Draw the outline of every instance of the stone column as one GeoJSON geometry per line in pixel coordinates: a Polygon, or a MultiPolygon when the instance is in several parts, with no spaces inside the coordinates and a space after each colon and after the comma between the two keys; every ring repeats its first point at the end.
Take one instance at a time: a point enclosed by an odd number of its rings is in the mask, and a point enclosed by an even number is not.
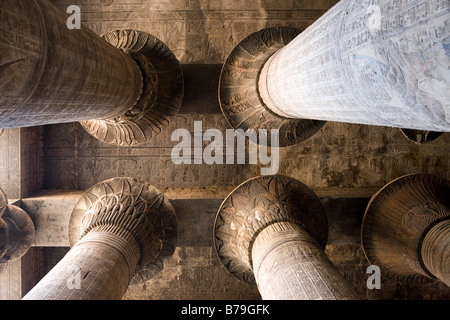
{"type": "Polygon", "coordinates": [[[67,26],[68,15],[58,9],[49,0],[3,0],[0,9],[2,20],[0,31],[0,128],[24,127],[67,122],[81,121],[90,134],[107,143],[123,146],[131,146],[143,143],[159,132],[178,111],[183,96],[183,82],[180,64],[172,53],[161,41],[146,33],[132,30],[120,30],[103,35],[103,39],[84,27],[80,29],[69,30],[67,26]]]}
{"type": "Polygon", "coordinates": [[[95,185],[84,194],[73,211],[69,227],[69,237],[72,248],[67,254],[23,299],[28,300],[114,300],[121,299],[130,284],[147,280],[150,274],[158,268],[155,264],[174,252],[177,235],[177,225],[175,211],[166,197],[155,188],[143,182],[129,178],[115,178],[95,185]]]}
{"type": "Polygon", "coordinates": [[[282,176],[265,176],[249,180],[238,187],[223,202],[216,217],[214,235],[216,251],[223,264],[234,276],[248,283],[257,285],[263,299],[283,300],[330,299],[357,299],[358,297],[354,290],[324,253],[324,248],[327,240],[328,226],[324,208],[318,197],[304,184],[291,178],[282,176]]]}
{"type": "Polygon", "coordinates": [[[250,78],[248,70],[255,67],[255,52],[267,51],[266,47],[272,45],[275,38],[282,38],[280,28],[270,28],[252,35],[255,40],[249,51],[246,38],[232,53],[225,64],[221,82],[221,104],[226,117],[238,125],[240,120],[249,120],[259,123],[266,119],[259,119],[251,114],[262,110],[261,106],[284,118],[293,119],[310,119],[443,132],[450,132],[450,53],[448,49],[450,32],[450,3],[445,0],[368,1],[342,0],[315,23],[301,33],[287,44],[261,62],[250,78]],[[257,99],[245,99],[253,96],[257,99]]]}
{"type": "Polygon", "coordinates": [[[0,274],[6,269],[8,261],[13,261],[21,258],[30,248],[34,241],[35,230],[33,222],[27,213],[22,209],[14,205],[8,204],[7,198],[3,191],[0,188],[0,274]]]}
{"type": "Polygon", "coordinates": [[[380,267],[382,279],[415,284],[428,282],[438,279],[450,287],[450,181],[437,176],[426,174],[418,174],[401,177],[391,182],[374,195],[368,205],[362,224],[362,243],[366,257],[370,263],[380,267]]]}

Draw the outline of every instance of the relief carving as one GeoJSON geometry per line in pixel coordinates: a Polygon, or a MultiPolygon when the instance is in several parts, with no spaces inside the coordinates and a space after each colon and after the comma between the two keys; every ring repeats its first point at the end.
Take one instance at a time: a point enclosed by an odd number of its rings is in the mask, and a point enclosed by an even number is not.
{"type": "Polygon", "coordinates": [[[177,238],[177,222],[175,212],[168,199],[158,190],[144,182],[129,178],[116,178],[99,183],[86,191],[73,210],[69,226],[69,239],[72,247],[90,232],[95,232],[104,230],[119,235],[128,241],[136,242],[138,244],[140,257],[132,280],[132,284],[144,282],[148,280],[161,270],[165,259],[172,255],[175,249],[177,238]]]}
{"type": "Polygon", "coordinates": [[[426,144],[431,142],[438,138],[444,134],[443,132],[438,132],[422,130],[404,129],[400,129],[403,135],[408,139],[416,144],[420,145],[421,144],[426,144]]]}
{"type": "Polygon", "coordinates": [[[247,283],[256,284],[252,268],[252,246],[259,233],[271,224],[279,222],[291,222],[301,227],[313,236],[323,248],[326,244],[328,229],[327,220],[322,204],[317,196],[304,184],[294,179],[283,176],[266,176],[251,179],[237,187],[223,202],[217,214],[214,230],[214,240],[216,251],[222,263],[233,275],[247,283]]]}

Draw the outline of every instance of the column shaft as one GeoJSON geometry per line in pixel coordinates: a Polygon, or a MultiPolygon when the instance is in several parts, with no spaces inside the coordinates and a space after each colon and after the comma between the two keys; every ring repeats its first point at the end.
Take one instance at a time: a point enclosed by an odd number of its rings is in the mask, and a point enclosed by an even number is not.
{"type": "Polygon", "coordinates": [[[133,246],[120,237],[111,233],[98,233],[94,232],[86,236],[82,241],[72,248],[64,258],[22,299],[27,300],[118,300],[125,294],[139,258],[139,251],[137,246],[133,246]],[[134,254],[126,255],[127,251],[134,254]]]}
{"type": "Polygon", "coordinates": [[[316,241],[306,232],[296,225],[288,222],[274,223],[267,227],[258,235],[252,248],[253,268],[260,293],[263,299],[270,300],[332,300],[357,299],[354,291],[325,254],[316,241]]]}
{"type": "Polygon", "coordinates": [[[450,53],[447,49],[449,35],[450,5],[448,1],[407,0],[403,1],[370,1],[342,0],[286,46],[273,55],[263,67],[259,81],[259,90],[262,98],[269,109],[284,117],[332,121],[436,131],[450,131],[450,53]]]}
{"type": "Polygon", "coordinates": [[[301,300],[313,299],[342,300],[359,298],[355,291],[324,253],[328,230],[327,217],[322,203],[315,193],[300,181],[284,176],[276,175],[274,176],[263,176],[248,180],[236,188],[223,202],[216,217],[214,234],[216,251],[220,260],[233,275],[247,283],[257,285],[263,299],[286,300],[290,299],[301,300]]]}
{"type": "Polygon", "coordinates": [[[79,30],[69,30],[67,26],[67,15],[54,6],[49,0],[2,0],[0,8],[1,21],[0,36],[0,128],[36,126],[46,124],[110,118],[123,114],[134,106],[140,97],[142,88],[142,75],[135,61],[121,50],[116,49],[91,31],[83,27],[79,30]]]}

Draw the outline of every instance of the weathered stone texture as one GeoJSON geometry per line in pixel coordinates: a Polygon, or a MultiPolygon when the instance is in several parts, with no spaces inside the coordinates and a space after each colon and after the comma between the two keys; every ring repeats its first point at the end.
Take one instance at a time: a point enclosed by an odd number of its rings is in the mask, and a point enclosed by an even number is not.
{"type": "MultiPolygon", "coordinates": [[[[0,274],[0,300],[18,300],[37,284],[42,277],[49,271],[46,264],[45,248],[36,247],[32,247],[21,259],[9,262],[4,272],[0,274]]],[[[59,262],[62,257],[60,254],[57,258],[59,262]]],[[[51,248],[52,252],[56,248],[51,248]]]]}
{"type": "Polygon", "coordinates": [[[351,284],[342,276],[326,255],[323,250],[313,237],[297,225],[283,222],[273,224],[267,227],[258,235],[252,248],[253,268],[260,293],[265,300],[336,300],[359,299],[351,284]]]}
{"type": "Polygon", "coordinates": [[[371,199],[365,213],[361,229],[361,239],[366,257],[373,264],[379,266],[388,279],[410,283],[426,283],[431,279],[438,279],[445,283],[449,283],[448,254],[449,241],[448,234],[450,213],[449,209],[450,205],[450,181],[434,175],[418,174],[401,177],[391,182],[378,191],[371,199]]]}
{"type": "MultiPolygon", "coordinates": [[[[318,1],[309,0],[300,2],[291,0],[279,1],[246,1],[198,0],[178,1],[139,0],[131,2],[127,0],[110,0],[99,2],[85,1],[79,1],[83,13],[82,22],[96,33],[101,34],[115,29],[132,28],[150,33],[165,42],[183,64],[197,63],[208,64],[223,63],[226,57],[237,44],[250,34],[267,26],[284,25],[298,27],[303,29],[308,26],[323,14],[335,1],[322,0],[318,1]]],[[[61,8],[66,8],[74,3],[69,0],[52,0],[61,8]]]]}
{"type": "Polygon", "coordinates": [[[330,259],[336,266],[342,274],[353,286],[359,295],[371,300],[450,300],[450,288],[439,281],[435,281],[425,284],[408,284],[396,281],[388,280],[382,273],[381,278],[381,290],[369,290],[366,285],[366,281],[369,275],[366,271],[369,264],[365,257],[361,246],[355,244],[351,245],[328,245],[324,251],[330,259]]]}
{"type": "MultiPolygon", "coordinates": [[[[178,247],[172,257],[157,276],[145,283],[129,287],[123,299],[128,300],[183,300],[198,299],[251,300],[260,299],[260,294],[255,286],[248,285],[236,279],[223,267],[214,252],[212,247],[178,247]]],[[[450,299],[450,288],[438,281],[422,285],[415,285],[389,281],[385,281],[382,275],[381,290],[367,290],[366,282],[368,275],[366,271],[369,265],[359,244],[346,245],[326,245],[325,252],[330,259],[347,281],[351,283],[358,294],[370,300],[384,300],[388,299],[405,300],[411,299],[440,300],[450,299]]],[[[45,274],[65,255],[69,248],[43,248],[46,264],[45,274]]]]}
{"type": "Polygon", "coordinates": [[[21,129],[9,129],[4,131],[0,138],[0,183],[1,187],[10,199],[21,199],[20,163],[21,161],[20,136],[21,129]]]}
{"type": "Polygon", "coordinates": [[[28,292],[45,276],[48,271],[46,267],[47,263],[46,261],[46,257],[44,253],[44,248],[40,247],[32,247],[23,257],[21,260],[21,274],[22,278],[21,283],[22,296],[28,292]]]}
{"type": "Polygon", "coordinates": [[[144,182],[123,178],[118,178],[105,181],[95,185],[84,193],[73,209],[69,224],[69,241],[72,248],[56,266],[23,298],[27,300],[120,300],[134,277],[139,276],[138,283],[149,279],[141,272],[172,254],[176,244],[177,232],[177,225],[175,213],[169,201],[158,190],[144,182]],[[78,284],[74,283],[74,274],[79,274],[78,284]],[[68,286],[69,282],[79,287],[68,286]]]}
{"type": "Polygon", "coordinates": [[[188,247],[182,246],[177,248],[174,254],[164,267],[164,268],[156,277],[145,283],[130,287],[123,299],[178,300],[201,300],[205,299],[232,300],[256,300],[260,299],[260,295],[256,287],[243,283],[231,275],[222,265],[212,247],[188,247]]]}
{"type": "Polygon", "coordinates": [[[7,264],[6,268],[0,275],[0,284],[1,282],[0,291],[0,300],[19,300],[23,295],[22,289],[21,268],[21,260],[16,260],[7,264]]]}
{"type": "MultiPolygon", "coordinates": [[[[78,124],[66,125],[55,125],[46,127],[45,139],[47,144],[44,150],[45,158],[45,188],[72,189],[84,189],[97,182],[115,176],[131,176],[148,181],[160,189],[167,188],[219,187],[234,186],[240,183],[242,179],[248,178],[259,174],[258,165],[209,165],[205,164],[197,165],[176,165],[172,162],[171,155],[172,149],[180,142],[171,140],[172,132],[179,127],[189,130],[193,135],[194,127],[194,121],[202,121],[204,130],[215,128],[221,130],[225,135],[226,121],[221,114],[190,114],[176,116],[169,126],[149,144],[130,149],[125,149],[117,147],[110,147],[89,137],[78,124]]],[[[208,145],[205,141],[204,146],[208,145]]]]}
{"type": "Polygon", "coordinates": [[[342,0],[311,26],[269,59],[262,70],[258,81],[262,99],[271,110],[280,115],[290,118],[309,119],[447,132],[450,132],[449,78],[450,54],[447,49],[450,32],[448,21],[450,17],[450,6],[448,1],[433,0],[413,1],[364,1],[342,0]]]}
{"type": "MultiPolygon", "coordinates": [[[[76,205],[77,197],[67,200],[64,193],[69,192],[79,196],[83,191],[98,182],[117,176],[133,176],[150,182],[167,195],[177,212],[179,211],[180,245],[159,274],[146,283],[130,286],[124,299],[260,299],[257,287],[247,285],[236,279],[222,266],[212,247],[212,227],[215,214],[222,200],[240,183],[260,173],[257,165],[174,165],[170,158],[171,149],[177,143],[171,141],[171,132],[177,128],[185,128],[192,132],[194,120],[203,120],[204,129],[216,128],[223,132],[230,128],[221,112],[217,96],[217,87],[223,62],[236,45],[250,34],[266,27],[277,26],[289,26],[303,28],[311,24],[337,1],[333,0],[275,0],[251,1],[191,0],[185,1],[133,0],[78,0],[52,0],[63,11],[70,5],[77,4],[81,6],[83,23],[99,34],[122,28],[133,28],[151,33],[166,43],[182,63],[185,77],[185,98],[179,114],[168,128],[149,144],[130,149],[117,148],[103,144],[87,134],[78,123],[49,125],[43,128],[43,159],[42,164],[43,186],[47,196],[61,196],[64,207],[55,199],[38,199],[42,194],[22,200],[28,211],[39,213],[36,238],[43,246],[44,260],[44,274],[60,261],[68,250],[67,230],[58,229],[71,214],[57,216],[59,210],[76,205]],[[40,237],[39,229],[45,225],[47,231],[40,237]],[[51,189],[65,189],[61,194],[51,189]]],[[[443,284],[435,283],[419,286],[406,285],[382,280],[382,290],[366,289],[367,264],[359,244],[360,223],[369,198],[380,188],[393,179],[408,173],[433,173],[450,179],[450,138],[447,133],[427,145],[412,144],[397,129],[328,122],[315,136],[301,144],[280,150],[280,173],[300,180],[313,189],[322,199],[329,221],[336,222],[330,225],[329,242],[325,252],[343,275],[359,293],[370,299],[450,299],[449,289],[443,284]]],[[[0,183],[11,199],[21,197],[20,173],[19,128],[4,131],[0,138],[0,183]]],[[[0,276],[0,298],[20,299],[20,261],[14,261],[9,266],[9,271],[0,276]],[[11,267],[18,264],[18,270],[11,267]]]]}
{"type": "Polygon", "coordinates": [[[324,253],[328,235],[328,223],[325,209],[316,194],[300,181],[284,176],[269,176],[253,178],[239,185],[224,201],[218,211],[214,226],[214,246],[221,261],[230,273],[246,283],[256,284],[263,299],[268,300],[342,300],[359,298],[349,283],[342,276],[324,253]]]}
{"type": "Polygon", "coordinates": [[[11,200],[26,197],[42,189],[43,175],[44,166],[43,165],[43,139],[42,135],[43,129],[40,127],[32,127],[28,128],[6,129],[0,137],[0,185],[11,200]]]}
{"type": "Polygon", "coordinates": [[[0,75],[2,81],[0,103],[2,116],[0,122],[1,128],[26,127],[52,123],[65,123],[73,121],[108,118],[122,114],[133,107],[141,94],[142,86],[142,76],[135,62],[120,50],[116,50],[85,27],[79,30],[69,30],[66,26],[67,16],[47,0],[33,1],[18,1],[4,1],[0,10],[7,24],[1,29],[2,37],[2,58],[1,65],[8,70],[0,75]]]}

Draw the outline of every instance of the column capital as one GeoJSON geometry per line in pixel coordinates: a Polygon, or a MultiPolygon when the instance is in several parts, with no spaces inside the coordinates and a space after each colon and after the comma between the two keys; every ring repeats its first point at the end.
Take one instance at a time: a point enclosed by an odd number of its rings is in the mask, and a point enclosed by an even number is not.
{"type": "MultiPolygon", "coordinates": [[[[114,178],[97,184],[85,192],[76,205],[72,213],[69,225],[69,240],[72,247],[84,239],[88,234],[97,233],[111,233],[121,237],[139,249],[139,258],[135,272],[132,276],[131,284],[139,283],[150,279],[160,271],[160,266],[165,259],[173,254],[177,240],[177,221],[175,212],[169,200],[159,190],[148,184],[133,178],[114,178]]],[[[117,245],[120,252],[127,247],[119,243],[108,243],[112,246],[117,245]]]]}
{"type": "Polygon", "coordinates": [[[325,210],[320,200],[311,189],[299,181],[289,177],[277,175],[278,176],[263,176],[251,179],[238,186],[223,202],[217,214],[214,227],[214,244],[219,258],[225,267],[237,278],[251,284],[256,284],[253,271],[252,248],[257,236],[267,227],[275,223],[288,222],[299,226],[313,237],[321,247],[325,249],[328,233],[328,226],[325,210]]]}
{"type": "Polygon", "coordinates": [[[450,258],[450,219],[446,219],[436,224],[428,231],[423,239],[420,253],[424,267],[435,277],[450,287],[450,266],[449,262],[450,258]]]}
{"type": "Polygon", "coordinates": [[[172,52],[162,41],[150,34],[141,31],[129,29],[123,29],[110,32],[100,36],[114,47],[122,50],[134,60],[141,71],[143,83],[141,94],[135,105],[123,114],[118,114],[112,118],[81,121],[80,123],[87,132],[96,138],[106,143],[121,146],[137,146],[147,142],[162,131],[179,111],[184,96],[184,79],[180,63],[172,52]]]}
{"type": "Polygon", "coordinates": [[[22,209],[14,205],[10,205],[4,192],[0,188],[0,273],[5,270],[7,262],[16,260],[22,257],[30,248],[34,241],[35,231],[33,222],[29,215],[22,209]]]}
{"type": "Polygon", "coordinates": [[[382,273],[390,280],[416,284],[429,282],[437,278],[427,270],[422,259],[421,250],[423,239],[434,226],[442,221],[450,218],[450,181],[441,177],[429,174],[411,174],[391,181],[373,196],[368,205],[363,219],[361,232],[362,244],[366,257],[371,264],[379,266],[382,273]]]}
{"type": "Polygon", "coordinates": [[[439,132],[423,130],[407,129],[400,129],[401,133],[409,140],[414,143],[418,145],[427,144],[433,141],[438,138],[444,134],[443,132],[439,132]]]}
{"type": "Polygon", "coordinates": [[[261,129],[280,129],[279,147],[294,145],[308,139],[322,128],[326,122],[306,119],[290,119],[279,116],[269,109],[261,98],[259,86],[260,73],[270,57],[291,42],[302,30],[289,27],[270,27],[254,33],[245,38],[232,52],[226,60],[221,73],[219,85],[219,100],[222,111],[229,124],[236,130],[241,129],[245,130],[252,129],[257,131],[261,129]]]}

